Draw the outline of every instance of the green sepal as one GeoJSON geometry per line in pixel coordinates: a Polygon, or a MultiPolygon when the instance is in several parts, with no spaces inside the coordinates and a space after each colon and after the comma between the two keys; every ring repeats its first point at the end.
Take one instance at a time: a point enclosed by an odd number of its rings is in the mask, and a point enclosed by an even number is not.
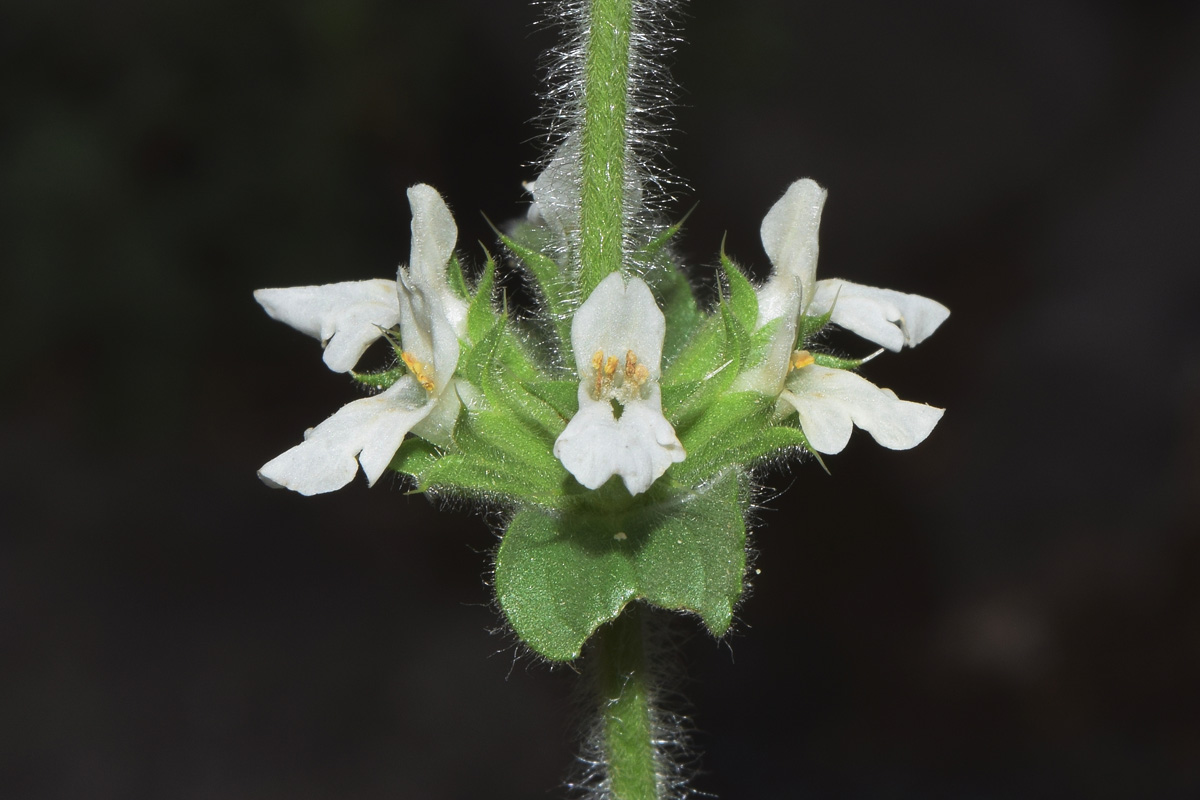
{"type": "Polygon", "coordinates": [[[823,367],[852,371],[858,369],[866,359],[862,359],[842,358],[820,353],[812,352],[811,354],[816,364],[823,367]]]}
{"type": "Polygon", "coordinates": [[[559,410],[525,387],[538,376],[503,317],[500,318],[464,358],[461,365],[463,377],[481,391],[483,404],[464,413],[455,428],[452,454],[444,456],[419,475],[421,490],[432,488],[461,495],[550,507],[563,506],[567,473],[552,453],[553,443],[567,424],[559,410]]]}
{"type": "Polygon", "coordinates": [[[733,362],[733,370],[734,374],[740,371],[743,364],[743,357],[749,350],[751,343],[751,336],[749,332],[752,328],[748,329],[742,325],[728,302],[722,302],[719,308],[725,336],[724,349],[726,358],[733,362]]]}
{"type": "Polygon", "coordinates": [[[743,359],[743,369],[748,370],[754,368],[765,358],[772,346],[774,337],[779,327],[784,322],[780,317],[769,321],[750,335],[745,355],[743,359]]]}
{"type": "Polygon", "coordinates": [[[423,439],[413,436],[408,436],[400,446],[389,465],[389,469],[418,478],[439,459],[442,454],[438,448],[423,439]]]}
{"type": "MultiPolygon", "coordinates": [[[[568,278],[555,260],[508,237],[497,229],[496,233],[507,249],[516,257],[529,273],[540,290],[546,304],[546,310],[554,325],[554,329],[565,348],[569,349],[570,339],[570,310],[568,302],[573,290],[568,278]]],[[[569,360],[569,353],[564,353],[564,357],[569,360]]]]}
{"type": "Polygon", "coordinates": [[[447,266],[446,273],[449,284],[454,292],[464,299],[470,299],[470,295],[461,265],[456,255],[452,254],[447,266]]]}
{"type": "Polygon", "coordinates": [[[561,381],[541,380],[543,381],[524,381],[523,386],[528,392],[544,402],[549,406],[565,421],[569,421],[578,411],[578,381],[571,380],[561,381]]]}
{"type": "Polygon", "coordinates": [[[478,457],[472,458],[457,454],[450,454],[442,457],[423,471],[419,477],[419,491],[437,491],[452,495],[475,498],[495,502],[538,506],[553,510],[565,505],[563,487],[548,480],[539,480],[537,476],[509,468],[501,463],[498,455],[492,458],[478,457]]]}
{"type": "Polygon", "coordinates": [[[798,341],[802,346],[806,346],[829,324],[832,314],[832,307],[828,312],[817,316],[804,315],[800,316],[798,324],[798,341]]]}
{"type": "Polygon", "coordinates": [[[401,364],[391,368],[370,372],[361,373],[352,371],[350,375],[354,381],[363,386],[379,390],[384,390],[390,387],[404,375],[407,371],[401,364]]]}
{"type": "Polygon", "coordinates": [[[824,469],[824,463],[820,456],[811,446],[800,428],[787,425],[768,425],[746,434],[739,430],[732,431],[735,435],[726,437],[724,444],[698,451],[695,467],[714,475],[726,470],[748,467],[775,457],[801,450],[813,454],[824,469]]]}
{"type": "Polygon", "coordinates": [[[664,362],[669,363],[689,341],[696,327],[703,323],[707,315],[701,311],[686,275],[676,262],[668,246],[681,229],[691,210],[680,221],[671,226],[633,253],[629,261],[640,267],[641,276],[651,288],[669,323],[667,328],[662,350],[664,362]]]}
{"type": "Polygon", "coordinates": [[[491,254],[484,249],[487,256],[484,271],[477,284],[474,296],[471,300],[467,314],[467,333],[472,342],[480,342],[497,322],[498,316],[493,307],[491,302],[495,276],[495,261],[491,254]]]}
{"type": "Polygon", "coordinates": [[[729,388],[738,375],[742,355],[749,342],[749,336],[729,311],[723,302],[718,312],[712,315],[687,350],[682,361],[677,363],[661,382],[665,415],[677,429],[686,428],[693,419],[707,413],[708,406],[729,388]],[[686,376],[688,380],[681,380],[679,376],[686,376]]]}
{"type": "Polygon", "coordinates": [[[757,293],[753,286],[740,269],[728,257],[724,251],[724,243],[722,243],[720,258],[722,268],[727,281],[729,292],[728,304],[740,324],[748,331],[754,331],[757,322],[758,310],[757,293]]]}
{"type": "Polygon", "coordinates": [[[540,430],[539,435],[546,434],[557,436],[565,425],[557,410],[525,388],[525,382],[537,377],[536,371],[511,333],[506,319],[501,318],[473,349],[464,369],[464,375],[471,384],[482,390],[488,409],[511,418],[513,422],[531,424],[540,430]]]}
{"type": "Polygon", "coordinates": [[[467,455],[474,455],[467,445],[468,436],[488,445],[494,453],[502,454],[503,458],[498,461],[487,460],[492,466],[518,470],[523,474],[531,471],[538,476],[555,475],[555,483],[561,482],[567,473],[551,450],[558,433],[551,432],[528,419],[516,419],[507,408],[505,412],[489,411],[468,415],[464,436],[456,429],[455,440],[458,450],[467,455]]]}
{"type": "Polygon", "coordinates": [[[515,419],[509,409],[494,411],[467,412],[461,417],[454,433],[454,452],[442,457],[422,471],[419,476],[419,490],[437,490],[452,494],[526,506],[561,508],[570,503],[568,474],[552,453],[554,437],[524,421],[515,419]]]}
{"type": "Polygon", "coordinates": [[[687,459],[671,466],[668,475],[680,485],[697,485],[734,466],[743,463],[742,452],[758,452],[751,442],[769,428],[775,405],[775,399],[757,392],[748,391],[723,395],[705,409],[703,415],[694,418],[692,424],[678,427],[676,432],[687,453],[687,459]]]}
{"type": "Polygon", "coordinates": [[[642,495],[632,505],[606,513],[593,506],[584,511],[554,515],[527,509],[513,516],[496,557],[495,584],[498,600],[515,632],[529,647],[551,661],[569,661],[578,657],[586,640],[601,625],[615,618],[628,602],[639,599],[666,609],[695,612],[714,636],[722,636],[731,626],[733,610],[742,593],[745,564],[745,525],[741,514],[739,474],[729,474],[700,491],[652,498],[642,495]]]}
{"type": "Polygon", "coordinates": [[[686,276],[679,270],[671,267],[672,274],[669,280],[660,281],[654,288],[665,317],[668,321],[662,350],[664,363],[669,363],[683,350],[698,328],[705,322],[707,315],[700,310],[686,276]]]}
{"type": "Polygon", "coordinates": [[[698,204],[696,204],[684,214],[682,218],[636,251],[633,260],[637,263],[652,261],[665,251],[666,247],[679,232],[698,204]]]}
{"type": "Polygon", "coordinates": [[[691,338],[678,356],[667,363],[662,376],[661,383],[665,389],[668,385],[688,383],[707,379],[727,365],[728,360],[724,356],[725,328],[720,315],[714,314],[708,316],[694,332],[691,338]]]}

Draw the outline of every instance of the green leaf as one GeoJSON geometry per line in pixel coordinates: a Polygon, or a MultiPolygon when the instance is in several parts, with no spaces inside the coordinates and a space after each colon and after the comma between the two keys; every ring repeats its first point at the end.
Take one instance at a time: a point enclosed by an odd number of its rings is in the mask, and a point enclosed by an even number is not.
{"type": "Polygon", "coordinates": [[[742,593],[745,564],[745,534],[737,474],[730,474],[700,492],[683,494],[655,502],[648,499],[622,511],[552,515],[536,510],[520,511],[509,524],[497,555],[495,577],[497,597],[512,627],[525,643],[549,660],[568,661],[578,657],[585,642],[599,626],[615,618],[629,601],[640,599],[663,608],[697,613],[714,636],[722,636],[731,624],[733,610],[742,593]]]}
{"type": "Polygon", "coordinates": [[[750,338],[722,302],[719,312],[710,316],[680,359],[669,368],[662,381],[663,405],[665,415],[678,430],[688,427],[695,418],[706,413],[710,405],[729,388],[737,376],[743,351],[750,344],[750,338]]]}
{"type": "Polygon", "coordinates": [[[724,246],[722,242],[721,263],[729,288],[729,298],[728,302],[733,314],[741,325],[748,331],[754,331],[757,323],[758,309],[757,293],[753,286],[740,269],[724,252],[724,246]]]}

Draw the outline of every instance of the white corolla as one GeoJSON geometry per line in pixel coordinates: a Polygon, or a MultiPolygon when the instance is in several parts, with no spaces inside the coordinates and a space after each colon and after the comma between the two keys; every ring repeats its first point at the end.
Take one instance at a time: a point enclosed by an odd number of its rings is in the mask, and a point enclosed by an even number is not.
{"type": "Polygon", "coordinates": [[[387,330],[399,324],[403,360],[408,372],[382,393],[351,402],[305,434],[305,440],[264,465],[258,473],[265,483],[310,495],[337,490],[352,481],[360,466],[371,485],[382,475],[409,431],[437,444],[447,444],[461,407],[459,379],[454,377],[466,323],[467,303],[450,289],[445,272],[456,243],[457,231],[452,215],[436,191],[425,184],[407,190],[412,213],[412,241],[408,268],[399,267],[397,281],[381,279],[316,286],[257,290],[254,297],[272,317],[322,341],[326,365],[336,372],[349,372],[369,346],[387,330]]]}
{"type": "Polygon", "coordinates": [[[867,430],[879,444],[892,449],[908,449],[925,440],[942,416],[943,409],[901,400],[890,390],[878,387],[853,372],[819,365],[810,353],[795,349],[800,318],[830,315],[830,321],[888,349],[898,352],[904,345],[914,346],[930,335],[949,316],[949,309],[929,298],[832,279],[817,281],[818,232],[826,191],[810,179],[797,180],[765,216],[760,232],[764,248],[775,269],[758,294],[759,307],[758,328],[772,323],[777,327],[765,360],[741,377],[741,385],[779,397],[780,413],[796,412],[808,442],[820,453],[838,453],[846,446],[854,426],[867,430]]]}
{"type": "Polygon", "coordinates": [[[663,416],[659,380],[666,321],[646,283],[637,277],[626,282],[619,273],[611,273],[600,283],[572,318],[571,339],[580,381],[578,392],[579,409],[555,443],[554,454],[583,486],[596,490],[615,475],[620,475],[628,491],[635,495],[646,491],[672,464],[683,460],[686,454],[669,421],[663,416]]]}

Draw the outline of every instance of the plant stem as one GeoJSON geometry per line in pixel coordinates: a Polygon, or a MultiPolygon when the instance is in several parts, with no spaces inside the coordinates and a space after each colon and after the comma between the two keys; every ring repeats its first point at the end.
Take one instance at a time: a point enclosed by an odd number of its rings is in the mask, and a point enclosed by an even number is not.
{"type": "Polygon", "coordinates": [[[632,0],[591,0],[585,40],[584,79],[584,112],[581,139],[582,184],[580,197],[581,257],[580,285],[584,298],[608,274],[621,269],[624,255],[625,185],[632,15],[632,0]]]}
{"type": "Polygon", "coordinates": [[[594,652],[597,663],[598,683],[603,721],[603,754],[613,800],[657,800],[658,786],[654,728],[650,708],[650,690],[647,678],[643,638],[643,611],[635,605],[629,605],[618,618],[601,631],[598,646],[594,652]]]}

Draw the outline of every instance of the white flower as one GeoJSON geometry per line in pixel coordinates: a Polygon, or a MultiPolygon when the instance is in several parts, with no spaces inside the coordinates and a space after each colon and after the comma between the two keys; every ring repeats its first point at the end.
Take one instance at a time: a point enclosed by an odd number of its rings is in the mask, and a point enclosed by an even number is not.
{"type": "Polygon", "coordinates": [[[854,425],[866,430],[879,444],[892,449],[908,449],[925,440],[943,414],[942,409],[898,399],[892,391],[879,388],[852,372],[820,366],[806,350],[794,351],[799,317],[831,314],[830,321],[888,349],[898,352],[904,345],[913,346],[929,336],[947,317],[950,311],[937,302],[921,296],[864,286],[837,279],[817,281],[818,232],[826,191],[809,178],[795,182],[765,216],[760,231],[763,245],[775,269],[759,293],[759,328],[778,319],[776,333],[762,362],[739,378],[740,385],[779,397],[781,413],[797,412],[806,438],[817,452],[834,454],[844,449],[854,425]]]}
{"type": "Polygon", "coordinates": [[[618,272],[606,277],[577,311],[572,322],[571,338],[580,379],[578,394],[579,410],[555,443],[554,454],[584,487],[596,490],[614,475],[620,475],[629,493],[635,495],[645,491],[673,463],[682,461],[686,455],[670,423],[663,417],[659,384],[661,355],[665,332],[665,319],[646,283],[636,277],[627,284],[618,272]]]}
{"type": "Polygon", "coordinates": [[[561,244],[568,244],[579,229],[579,190],[581,179],[581,165],[579,159],[579,136],[573,132],[557,149],[544,169],[535,181],[525,182],[524,187],[534,197],[526,215],[531,223],[548,225],[559,238],[561,244]]]}
{"type": "Polygon", "coordinates": [[[410,430],[435,443],[447,443],[461,405],[456,369],[468,305],[449,288],[444,271],[456,244],[457,230],[448,208],[435,190],[424,184],[407,190],[413,217],[409,268],[400,267],[396,282],[381,279],[321,286],[258,290],[254,296],[271,316],[320,339],[325,346],[324,360],[333,371],[348,372],[382,331],[399,323],[403,357],[408,373],[381,394],[350,402],[323,423],[305,433],[305,441],[265,464],[258,473],[265,483],[310,495],[336,490],[349,483],[361,467],[371,485],[381,476],[410,430]]]}

